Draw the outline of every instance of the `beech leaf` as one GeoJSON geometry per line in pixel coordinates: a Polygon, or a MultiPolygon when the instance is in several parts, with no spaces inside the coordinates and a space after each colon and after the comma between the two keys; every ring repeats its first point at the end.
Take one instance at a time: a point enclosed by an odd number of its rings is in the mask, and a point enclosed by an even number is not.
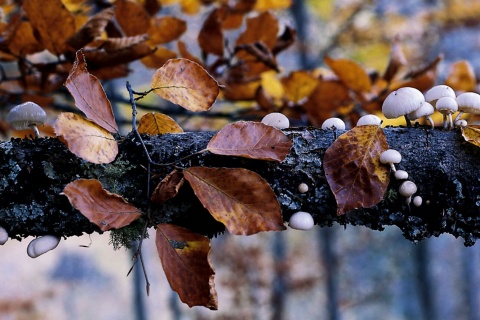
{"type": "Polygon", "coordinates": [[[380,154],[388,148],[387,140],[383,131],[380,126],[358,126],[343,134],[326,150],[324,160],[324,169],[327,181],[335,197],[337,204],[337,215],[341,215],[353,209],[362,207],[366,208],[374,206],[382,200],[389,184],[390,172],[390,168],[380,162],[380,154]]]}
{"type": "Polygon", "coordinates": [[[462,91],[466,92],[471,91],[475,91],[476,85],[477,83],[474,69],[472,65],[466,60],[462,60],[454,63],[450,66],[449,72],[445,81],[445,85],[449,86],[456,91],[462,91]]]}
{"type": "Polygon", "coordinates": [[[152,79],[152,87],[155,93],[161,97],[174,103],[179,105],[188,110],[196,112],[209,110],[212,105],[215,101],[219,93],[219,86],[215,79],[209,75],[205,69],[198,64],[187,59],[182,58],[170,60],[155,72],[152,79]]]}
{"type": "Polygon", "coordinates": [[[238,156],[255,159],[274,161],[283,161],[289,153],[293,143],[282,131],[274,127],[258,122],[253,122],[239,121],[226,126],[215,135],[210,141],[207,146],[207,150],[215,154],[223,155],[238,156]]]}
{"type": "Polygon", "coordinates": [[[113,161],[118,153],[118,145],[113,136],[106,130],[92,122],[80,116],[73,113],[61,113],[57,119],[54,128],[56,135],[64,139],[69,150],[79,157],[87,161],[98,164],[105,163],[109,163],[113,161]]]}
{"type": "Polygon", "coordinates": [[[111,193],[103,188],[102,184],[97,179],[78,179],[66,185],[62,194],[67,196],[71,204],[93,223],[97,225],[103,231],[107,231],[113,228],[117,229],[128,225],[132,222],[141,217],[141,211],[131,204],[127,202],[124,198],[119,195],[111,193]]]}
{"type": "Polygon", "coordinates": [[[326,56],[324,60],[325,62],[346,86],[350,89],[356,92],[369,92],[371,89],[371,82],[369,77],[366,71],[358,64],[350,60],[346,59],[333,59],[327,56],[326,56]]]}
{"type": "Polygon", "coordinates": [[[65,85],[74,98],[76,106],[91,120],[108,131],[114,133],[118,132],[118,127],[115,121],[111,105],[99,80],[87,71],[85,59],[81,50],[76,52],[76,59],[73,67],[65,83],[65,85]]]}
{"type": "Polygon", "coordinates": [[[73,35],[68,39],[68,43],[72,48],[76,50],[80,49],[98,37],[104,32],[107,25],[112,19],[114,15],[114,8],[110,7],[101,11],[94,15],[73,35]]]}
{"type": "Polygon", "coordinates": [[[462,135],[466,141],[471,143],[479,147],[480,147],[480,125],[468,125],[470,126],[462,127],[462,129],[461,127],[462,135]]]}
{"type": "Polygon", "coordinates": [[[141,117],[138,128],[138,132],[142,134],[155,135],[169,133],[182,133],[183,129],[170,117],[164,114],[158,113],[148,113],[141,117]]]}
{"type": "Polygon", "coordinates": [[[230,233],[238,235],[249,235],[264,231],[279,231],[285,229],[281,214],[280,206],[273,191],[267,182],[259,175],[252,171],[240,168],[222,168],[190,167],[184,171],[184,177],[191,185],[196,195],[204,206],[216,220],[224,224],[230,233]]]}
{"type": "Polygon", "coordinates": [[[184,178],[183,173],[175,169],[169,174],[159,183],[155,189],[152,194],[151,199],[152,204],[158,205],[176,196],[180,188],[183,184],[185,179],[184,178]]]}
{"type": "Polygon", "coordinates": [[[157,224],[156,241],[157,250],[168,281],[172,289],[177,292],[181,300],[189,306],[203,306],[215,310],[218,308],[218,304],[217,295],[214,284],[214,270],[209,256],[210,248],[210,242],[208,238],[181,227],[170,224],[157,224]]]}

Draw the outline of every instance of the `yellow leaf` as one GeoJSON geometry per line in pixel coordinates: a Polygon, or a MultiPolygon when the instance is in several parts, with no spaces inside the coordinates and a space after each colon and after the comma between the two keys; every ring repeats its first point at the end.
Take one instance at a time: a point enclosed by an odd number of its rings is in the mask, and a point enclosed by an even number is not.
{"type": "Polygon", "coordinates": [[[326,56],[324,60],[325,62],[346,86],[350,89],[357,92],[369,92],[371,89],[371,82],[369,77],[365,70],[361,66],[354,62],[350,60],[346,59],[333,59],[327,56],[326,56]]]}
{"type": "Polygon", "coordinates": [[[480,147],[480,126],[478,125],[468,125],[470,126],[463,127],[461,128],[462,134],[465,140],[479,147],[480,147]]]}
{"type": "Polygon", "coordinates": [[[143,134],[154,135],[169,133],[182,133],[183,129],[170,117],[164,114],[158,113],[148,113],[141,117],[138,129],[139,133],[143,134]]]}

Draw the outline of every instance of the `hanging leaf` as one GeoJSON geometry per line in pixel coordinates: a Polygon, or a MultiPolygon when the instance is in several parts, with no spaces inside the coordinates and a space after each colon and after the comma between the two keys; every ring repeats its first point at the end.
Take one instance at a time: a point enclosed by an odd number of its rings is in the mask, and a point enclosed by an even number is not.
{"type": "Polygon", "coordinates": [[[365,70],[361,66],[354,62],[350,60],[346,59],[333,59],[327,56],[326,56],[324,60],[325,62],[346,86],[350,89],[356,92],[369,92],[371,89],[371,82],[369,77],[365,70]]]}
{"type": "Polygon", "coordinates": [[[118,127],[115,121],[111,105],[99,80],[87,71],[85,59],[81,50],[76,52],[76,59],[73,67],[65,83],[65,85],[74,98],[76,106],[91,120],[108,131],[114,133],[118,132],[118,127]]]}
{"type": "Polygon", "coordinates": [[[172,16],[164,16],[153,19],[148,32],[149,38],[150,43],[154,44],[154,45],[167,43],[177,39],[187,30],[187,26],[185,21],[172,16]]]}
{"type": "Polygon", "coordinates": [[[163,66],[156,71],[152,79],[152,87],[155,93],[161,97],[174,103],[179,105],[188,110],[196,112],[209,110],[212,105],[215,101],[219,93],[219,86],[215,79],[208,74],[198,63],[182,58],[170,60],[163,66]]]}
{"type": "Polygon", "coordinates": [[[224,39],[221,22],[219,17],[220,9],[214,9],[210,14],[205,21],[199,33],[198,38],[198,42],[200,47],[204,52],[213,54],[219,56],[223,56],[224,52],[224,39]]]}
{"type": "Polygon", "coordinates": [[[99,12],[93,16],[74,34],[68,39],[68,43],[75,51],[80,49],[92,41],[97,37],[100,37],[103,32],[104,32],[107,25],[112,19],[114,15],[114,8],[110,7],[99,12]]]}
{"type": "Polygon", "coordinates": [[[404,55],[401,44],[398,38],[399,37],[395,37],[391,46],[389,61],[386,69],[384,73],[383,78],[385,81],[390,82],[397,74],[400,69],[408,63],[404,55]]]}
{"type": "Polygon", "coordinates": [[[137,2],[126,0],[117,0],[115,3],[115,16],[125,35],[129,36],[133,36],[147,33],[150,27],[150,16],[143,6],[137,2]]]}
{"type": "Polygon", "coordinates": [[[253,122],[239,121],[226,126],[215,135],[210,141],[207,146],[207,150],[215,154],[235,156],[272,161],[283,161],[289,153],[293,143],[281,130],[264,124],[259,122],[253,122]]]}
{"type": "Polygon", "coordinates": [[[256,173],[245,169],[235,168],[222,168],[190,167],[184,171],[184,177],[191,185],[196,195],[204,206],[216,220],[224,224],[230,233],[238,235],[249,235],[264,231],[279,231],[285,229],[281,214],[280,206],[273,191],[265,180],[256,173]]]}
{"type": "Polygon", "coordinates": [[[169,133],[182,133],[183,129],[170,117],[164,114],[158,113],[148,113],[141,117],[138,128],[138,132],[142,134],[155,135],[169,133]]]}
{"type": "Polygon", "coordinates": [[[152,204],[158,205],[176,196],[179,190],[184,182],[184,178],[183,173],[175,169],[160,182],[155,189],[152,194],[151,199],[152,204]]]}
{"type": "Polygon", "coordinates": [[[62,194],[67,196],[71,204],[93,223],[97,225],[102,231],[107,231],[113,228],[117,229],[128,225],[132,222],[140,218],[143,213],[133,205],[129,203],[122,197],[116,194],[111,193],[103,188],[102,184],[97,179],[78,179],[66,185],[62,194]]]}
{"type": "Polygon", "coordinates": [[[29,22],[24,21],[20,22],[14,35],[8,47],[12,53],[20,56],[24,56],[28,54],[32,54],[44,50],[44,47],[39,43],[35,37],[33,28],[29,22]]]}
{"type": "Polygon", "coordinates": [[[118,153],[118,145],[113,136],[106,130],[92,122],[87,120],[80,116],[73,113],[61,113],[57,119],[54,127],[56,135],[62,138],[66,141],[67,146],[70,151],[79,157],[87,161],[98,164],[105,163],[109,163],[113,161],[118,153]]]}
{"type": "Polygon", "coordinates": [[[181,300],[189,306],[203,306],[213,310],[218,309],[218,304],[217,295],[214,284],[214,270],[209,256],[210,248],[210,242],[208,238],[181,227],[170,224],[157,224],[156,241],[157,250],[168,281],[172,289],[177,292],[181,300]]]}
{"type": "Polygon", "coordinates": [[[375,205],[382,200],[389,184],[389,167],[381,163],[379,159],[382,152],[388,149],[388,146],[384,132],[379,126],[359,126],[341,135],[326,151],[324,159],[324,169],[327,180],[332,191],[335,196],[337,204],[337,215],[341,215],[353,209],[362,207],[367,208],[375,205]]]}
{"type": "Polygon", "coordinates": [[[462,135],[466,141],[471,143],[479,147],[480,147],[480,125],[468,125],[470,126],[462,127],[462,129],[461,127],[462,135]]]}
{"type": "Polygon", "coordinates": [[[474,70],[472,66],[467,60],[461,60],[463,61],[458,61],[452,64],[446,79],[445,80],[445,85],[449,86],[453,89],[457,91],[462,91],[466,92],[471,91],[475,91],[476,85],[476,78],[474,70]]]}
{"type": "Polygon", "coordinates": [[[281,79],[282,84],[285,92],[285,96],[290,102],[297,103],[302,100],[311,95],[317,86],[319,81],[307,71],[293,71],[288,76],[281,79]]]}

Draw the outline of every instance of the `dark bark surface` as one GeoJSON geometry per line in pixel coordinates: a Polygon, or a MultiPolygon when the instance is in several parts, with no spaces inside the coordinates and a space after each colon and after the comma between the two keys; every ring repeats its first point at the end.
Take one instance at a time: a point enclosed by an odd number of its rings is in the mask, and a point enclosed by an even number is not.
{"type": "MultiPolygon", "coordinates": [[[[387,225],[397,225],[408,239],[414,241],[446,233],[465,238],[465,245],[473,245],[480,234],[480,148],[465,141],[459,131],[430,130],[423,128],[384,128],[390,148],[399,150],[403,158],[397,168],[406,170],[418,188],[417,194],[424,199],[421,207],[407,206],[397,191],[400,182],[393,178],[383,200],[373,208],[354,210],[340,217],[336,216],[336,203],[324,176],[322,161],[325,151],[334,140],[333,133],[313,128],[287,129],[287,134],[293,139],[294,145],[287,159],[281,163],[213,155],[207,152],[176,163],[176,166],[242,167],[255,171],[270,183],[281,205],[283,217],[287,221],[293,213],[300,210],[310,212],[319,226],[328,226],[334,223],[362,225],[375,230],[381,230],[387,225]],[[309,191],[305,194],[298,193],[297,186],[303,182],[309,185],[309,191]]],[[[106,190],[119,194],[146,213],[148,208],[146,158],[139,142],[131,133],[119,141],[119,154],[116,161],[107,165],[96,165],[85,162],[69,152],[63,144],[56,139],[21,140],[17,139],[0,143],[0,225],[8,231],[11,237],[22,238],[31,235],[55,234],[65,236],[71,236],[100,231],[69,204],[66,196],[60,194],[67,183],[80,178],[94,178],[101,181],[106,190]]],[[[202,234],[213,235],[224,230],[223,226],[212,218],[196,198],[186,182],[178,196],[151,210],[152,224],[167,222],[182,225],[202,234]]],[[[143,138],[152,158],[155,162],[168,163],[205,148],[214,132],[199,132],[143,138]]],[[[152,189],[173,167],[151,167],[155,174],[151,182],[152,189]]]]}

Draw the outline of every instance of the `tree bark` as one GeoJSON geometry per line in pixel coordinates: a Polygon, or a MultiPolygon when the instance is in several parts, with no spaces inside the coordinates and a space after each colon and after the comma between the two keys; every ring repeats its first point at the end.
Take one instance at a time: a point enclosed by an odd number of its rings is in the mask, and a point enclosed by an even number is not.
{"type": "MultiPolygon", "coordinates": [[[[423,204],[419,207],[405,205],[405,199],[397,193],[400,182],[393,178],[383,200],[374,207],[356,209],[342,216],[336,216],[336,202],[325,178],[322,161],[326,150],[334,140],[333,132],[310,128],[292,128],[285,131],[293,140],[294,144],[288,157],[280,163],[216,155],[206,152],[176,163],[177,167],[199,166],[220,167],[240,167],[256,171],[271,185],[281,206],[283,216],[286,222],[293,213],[300,210],[310,212],[319,226],[329,226],[334,223],[362,225],[375,230],[382,230],[387,225],[396,225],[402,230],[405,238],[414,241],[446,233],[465,238],[465,245],[473,245],[480,234],[480,148],[465,141],[459,131],[443,131],[439,129],[411,128],[384,128],[389,147],[400,151],[403,159],[397,167],[406,170],[418,188],[417,194],[423,197],[423,204]],[[311,187],[306,194],[299,194],[296,187],[303,182],[311,187]]],[[[101,181],[105,189],[120,195],[146,213],[148,208],[146,158],[142,146],[132,133],[119,139],[119,155],[113,163],[105,165],[97,165],[86,162],[73,155],[58,139],[14,140],[0,143],[0,225],[8,231],[10,237],[19,239],[31,235],[55,234],[67,237],[101,231],[73,207],[61,192],[67,183],[80,178],[94,178],[101,181]]],[[[150,214],[152,225],[162,222],[173,223],[184,226],[202,234],[212,236],[224,230],[223,225],[213,219],[196,198],[186,182],[177,196],[158,207],[151,207],[150,214]]],[[[169,163],[205,148],[214,132],[198,132],[172,135],[144,137],[145,144],[154,162],[169,163]]],[[[155,174],[150,182],[151,189],[167,174],[173,170],[173,166],[161,167],[151,167],[155,174]]]]}

